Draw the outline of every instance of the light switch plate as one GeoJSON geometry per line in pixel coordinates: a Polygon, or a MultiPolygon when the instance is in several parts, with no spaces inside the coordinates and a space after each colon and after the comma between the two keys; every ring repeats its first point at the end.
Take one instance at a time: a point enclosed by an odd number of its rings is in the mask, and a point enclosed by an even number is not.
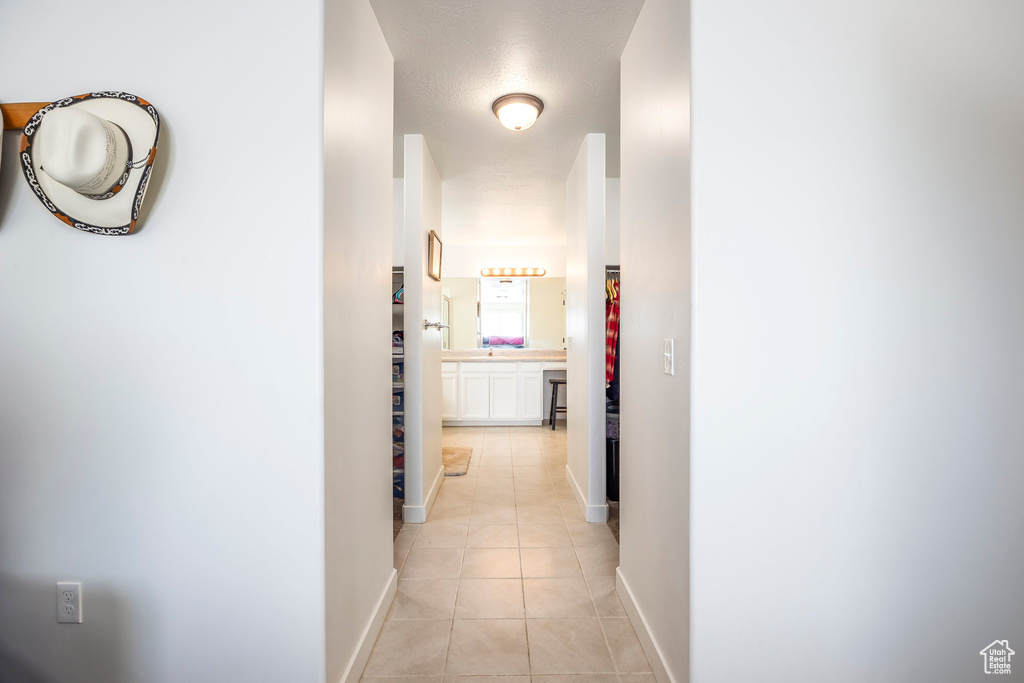
{"type": "Polygon", "coordinates": [[[674,339],[664,339],[664,373],[668,375],[674,375],[674,339]]]}

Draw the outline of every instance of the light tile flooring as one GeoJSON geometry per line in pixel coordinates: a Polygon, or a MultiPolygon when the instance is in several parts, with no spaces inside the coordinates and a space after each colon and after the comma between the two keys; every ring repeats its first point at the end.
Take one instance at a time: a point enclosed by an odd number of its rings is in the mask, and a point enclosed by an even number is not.
{"type": "Polygon", "coordinates": [[[395,542],[395,566],[399,570],[398,593],[361,679],[399,683],[655,683],[650,667],[614,589],[619,547],[605,524],[586,524],[565,478],[566,448],[564,426],[555,431],[541,427],[471,427],[443,429],[443,443],[474,448],[469,472],[463,477],[446,477],[426,524],[404,526],[395,542]]]}

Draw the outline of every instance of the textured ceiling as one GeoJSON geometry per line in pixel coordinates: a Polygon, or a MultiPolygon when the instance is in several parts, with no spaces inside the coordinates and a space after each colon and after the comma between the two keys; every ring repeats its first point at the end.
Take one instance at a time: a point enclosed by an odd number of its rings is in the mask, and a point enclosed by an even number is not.
{"type": "Polygon", "coordinates": [[[395,59],[395,176],[403,176],[403,134],[423,133],[443,181],[442,202],[444,244],[565,244],[565,180],[586,133],[608,134],[607,176],[618,177],[619,91],[619,59],[644,0],[527,0],[515,3],[495,0],[370,0],[395,59]],[[489,108],[496,97],[513,92],[529,92],[544,100],[545,110],[533,128],[516,134],[501,127],[489,108]]]}

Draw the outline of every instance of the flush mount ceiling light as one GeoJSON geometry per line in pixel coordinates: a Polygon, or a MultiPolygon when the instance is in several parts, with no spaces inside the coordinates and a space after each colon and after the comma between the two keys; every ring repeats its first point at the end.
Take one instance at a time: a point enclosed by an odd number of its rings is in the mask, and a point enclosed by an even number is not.
{"type": "Polygon", "coordinates": [[[545,269],[541,268],[523,268],[485,268],[481,270],[481,276],[486,277],[503,277],[507,278],[511,276],[518,277],[543,277],[546,273],[545,269]]]}
{"type": "Polygon", "coordinates": [[[533,95],[519,93],[502,96],[492,103],[492,110],[503,126],[511,131],[522,131],[531,127],[542,112],[544,107],[543,102],[533,95]]]}

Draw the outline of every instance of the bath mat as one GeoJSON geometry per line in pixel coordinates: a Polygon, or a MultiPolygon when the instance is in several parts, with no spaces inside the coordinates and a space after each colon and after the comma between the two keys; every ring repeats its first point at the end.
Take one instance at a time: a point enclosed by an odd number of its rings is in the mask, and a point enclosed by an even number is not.
{"type": "Polygon", "coordinates": [[[442,458],[445,472],[445,476],[457,476],[466,475],[473,450],[471,447],[449,447],[442,447],[442,458]]]}

